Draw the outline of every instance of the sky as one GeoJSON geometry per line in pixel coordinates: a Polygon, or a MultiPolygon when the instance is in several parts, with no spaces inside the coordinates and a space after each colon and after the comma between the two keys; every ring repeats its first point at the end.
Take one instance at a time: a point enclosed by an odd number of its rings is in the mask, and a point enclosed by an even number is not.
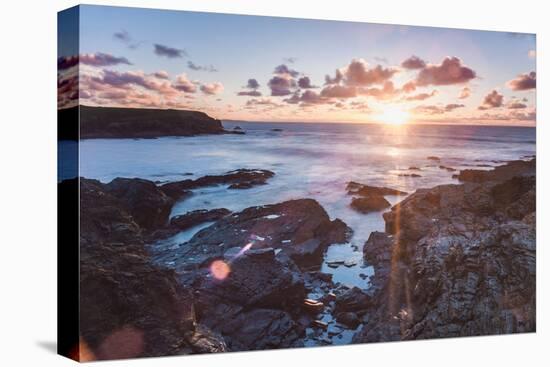
{"type": "Polygon", "coordinates": [[[83,5],[59,16],[58,57],[59,108],[76,105],[189,109],[202,111],[218,119],[233,120],[306,122],[429,123],[497,124],[502,125],[534,125],[536,117],[536,38],[532,34],[300,19],[83,5]]]}

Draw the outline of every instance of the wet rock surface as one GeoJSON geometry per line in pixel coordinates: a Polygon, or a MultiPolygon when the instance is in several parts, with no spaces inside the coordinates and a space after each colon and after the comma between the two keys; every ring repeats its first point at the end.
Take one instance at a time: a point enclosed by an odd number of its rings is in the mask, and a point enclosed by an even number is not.
{"type": "Polygon", "coordinates": [[[467,173],[477,182],[458,185],[445,185],[417,191],[384,215],[388,233],[373,232],[364,248],[365,259],[375,267],[375,277],[371,280],[372,302],[364,317],[368,320],[354,338],[354,342],[371,342],[476,335],[486,335],[535,331],[535,182],[534,162],[514,162],[491,171],[480,171],[467,173]]]}
{"type": "Polygon", "coordinates": [[[348,195],[357,195],[353,197],[349,207],[361,213],[366,214],[371,212],[380,211],[390,207],[391,205],[385,198],[386,195],[395,195],[399,196],[403,195],[407,195],[407,193],[402,191],[390,188],[371,186],[351,181],[347,184],[346,188],[348,195]]]}
{"type": "Polygon", "coordinates": [[[350,205],[353,209],[364,214],[369,213],[375,211],[380,211],[384,209],[388,208],[392,205],[382,196],[367,196],[361,197],[353,198],[350,205]]]}
{"type": "Polygon", "coordinates": [[[170,197],[175,199],[179,199],[184,195],[189,194],[190,190],[208,186],[221,185],[229,185],[229,189],[247,189],[256,186],[266,184],[268,179],[273,177],[275,173],[269,170],[257,169],[237,169],[239,170],[230,171],[220,175],[214,175],[204,176],[194,180],[190,179],[167,183],[160,186],[160,190],[170,197]]]}
{"type": "MultiPolygon", "coordinates": [[[[198,351],[193,338],[197,330],[191,290],[181,285],[173,271],[153,265],[142,236],[153,224],[163,222],[166,201],[166,195],[157,192],[144,181],[116,181],[116,185],[104,184],[94,180],[80,179],[81,213],[80,240],[80,327],[81,337],[93,354],[94,359],[128,358],[142,356],[155,356],[176,354],[185,349],[198,351]],[[143,192],[152,197],[146,201],[152,212],[159,215],[153,222],[143,221],[147,228],[142,228],[130,213],[135,209],[135,192],[143,192]],[[127,183],[127,190],[122,189],[123,182],[127,183]]],[[[208,344],[200,347],[201,351],[217,351],[224,348],[223,340],[211,334],[208,339],[217,348],[209,349],[208,344]]],[[[209,330],[203,329],[203,334],[207,334],[209,330]]]]}
{"type": "Polygon", "coordinates": [[[331,221],[325,211],[314,199],[299,199],[272,205],[261,206],[248,208],[238,213],[234,213],[221,219],[214,224],[196,233],[179,251],[170,253],[165,261],[175,261],[176,269],[187,270],[199,267],[216,258],[221,258],[227,250],[236,247],[241,248],[249,244],[255,249],[264,248],[270,248],[279,249],[287,254],[296,262],[301,265],[320,265],[324,251],[331,243],[344,243],[350,235],[350,230],[343,222],[338,219],[331,221]]]}

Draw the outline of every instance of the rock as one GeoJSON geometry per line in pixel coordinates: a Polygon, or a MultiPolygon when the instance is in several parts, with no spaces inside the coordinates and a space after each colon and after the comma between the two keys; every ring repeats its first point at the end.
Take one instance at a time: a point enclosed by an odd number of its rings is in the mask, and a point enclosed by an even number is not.
{"type": "Polygon", "coordinates": [[[331,243],[342,243],[346,242],[350,233],[348,228],[342,221],[336,220],[331,221],[325,211],[314,199],[301,199],[288,201],[277,204],[247,208],[241,212],[224,217],[212,225],[200,231],[179,250],[176,268],[183,270],[198,267],[209,259],[222,256],[227,249],[234,247],[243,247],[248,244],[254,249],[263,248],[269,248],[280,249],[300,265],[320,265],[325,250],[331,243]]]}
{"type": "Polygon", "coordinates": [[[212,175],[204,176],[194,180],[190,179],[167,183],[161,186],[160,189],[169,196],[175,199],[179,199],[182,195],[190,190],[208,186],[223,185],[230,185],[229,188],[236,189],[243,189],[265,184],[268,179],[274,176],[274,172],[268,170],[254,169],[239,169],[220,175],[212,175]]]}
{"type": "Polygon", "coordinates": [[[313,320],[312,322],[312,326],[326,330],[328,328],[328,324],[327,323],[320,320],[313,320]]]}
{"type": "Polygon", "coordinates": [[[415,178],[422,177],[421,175],[413,173],[409,174],[410,173],[401,173],[403,174],[398,174],[399,177],[410,177],[415,178]]]}
{"type": "Polygon", "coordinates": [[[335,313],[348,312],[356,312],[366,310],[370,306],[371,302],[371,297],[358,287],[354,287],[342,293],[336,300],[335,305],[335,313]]]}
{"type": "Polygon", "coordinates": [[[520,160],[508,162],[507,164],[495,167],[493,170],[477,170],[473,169],[461,170],[458,177],[459,180],[465,182],[473,182],[478,183],[492,181],[504,181],[515,176],[530,175],[535,175],[536,161],[537,160],[534,159],[527,161],[520,160]]]}
{"type": "Polygon", "coordinates": [[[440,157],[434,156],[428,156],[427,159],[429,160],[436,161],[440,161],[441,159],[440,157]]]}
{"type": "Polygon", "coordinates": [[[310,299],[305,299],[303,303],[303,307],[307,312],[315,314],[322,312],[325,306],[324,303],[316,300],[310,299]]]}
{"type": "Polygon", "coordinates": [[[416,171],[422,170],[420,168],[415,166],[412,166],[407,169],[412,170],[418,170],[416,171]]]}
{"type": "Polygon", "coordinates": [[[458,171],[455,168],[443,165],[439,165],[439,168],[443,170],[445,170],[449,172],[453,172],[458,171]]]}
{"type": "MultiPolygon", "coordinates": [[[[183,350],[191,351],[198,347],[192,337],[197,330],[192,291],[180,284],[174,272],[154,266],[142,238],[143,229],[126,210],[136,210],[138,206],[138,193],[144,193],[148,206],[157,203],[163,207],[165,199],[146,182],[130,180],[121,180],[105,185],[98,181],[80,178],[80,274],[79,285],[80,303],[79,314],[80,336],[90,349],[96,359],[106,359],[179,354],[183,350]],[[128,185],[127,189],[122,188],[124,184],[128,185]]],[[[147,225],[163,221],[142,219],[141,222],[147,225]]],[[[218,351],[218,348],[203,347],[201,352],[218,351]]],[[[157,211],[152,211],[152,216],[157,219],[157,211]]]]}
{"type": "Polygon", "coordinates": [[[280,128],[272,128],[271,131],[276,132],[281,132],[284,130],[280,128]]]}
{"type": "Polygon", "coordinates": [[[364,248],[365,257],[374,268],[371,304],[366,311],[368,326],[354,336],[353,342],[383,341],[532,332],[536,329],[536,293],[535,188],[534,165],[527,169],[528,163],[512,163],[481,175],[481,182],[438,186],[432,189],[418,190],[384,216],[388,227],[394,236],[377,232],[371,235],[364,248]]]}
{"type": "Polygon", "coordinates": [[[235,130],[241,130],[243,129],[239,126],[236,126],[232,129],[235,130]]]}
{"type": "MultiPolygon", "coordinates": [[[[223,129],[221,121],[210,117],[202,112],[194,111],[163,109],[136,108],[99,107],[81,106],[75,107],[79,112],[80,139],[107,138],[152,138],[166,136],[192,136],[204,134],[218,134],[231,133],[223,129]]],[[[64,118],[69,120],[73,109],[67,109],[58,113],[61,122],[64,118]]]]}
{"type": "Polygon", "coordinates": [[[107,192],[119,199],[124,208],[134,219],[137,224],[147,230],[166,225],[173,204],[173,200],[158,189],[156,185],[151,181],[135,178],[131,179],[127,178],[117,178],[103,187],[107,192]]]}
{"type": "Polygon", "coordinates": [[[170,221],[170,226],[178,229],[179,230],[185,230],[205,222],[214,221],[219,219],[231,213],[228,209],[222,208],[220,209],[216,209],[208,210],[204,209],[192,211],[185,214],[173,217],[170,221]]]}
{"type": "Polygon", "coordinates": [[[365,185],[352,181],[347,184],[346,189],[348,191],[348,195],[371,196],[400,195],[407,195],[407,193],[399,190],[384,187],[380,187],[365,185]]]}
{"type": "Polygon", "coordinates": [[[336,320],[340,323],[352,329],[356,329],[358,325],[362,322],[361,321],[355,312],[342,312],[336,315],[336,320]]]}
{"type": "Polygon", "coordinates": [[[380,211],[391,206],[391,204],[382,196],[376,196],[372,195],[374,196],[356,197],[352,198],[350,206],[355,210],[362,213],[366,214],[375,211],[380,211]]]}

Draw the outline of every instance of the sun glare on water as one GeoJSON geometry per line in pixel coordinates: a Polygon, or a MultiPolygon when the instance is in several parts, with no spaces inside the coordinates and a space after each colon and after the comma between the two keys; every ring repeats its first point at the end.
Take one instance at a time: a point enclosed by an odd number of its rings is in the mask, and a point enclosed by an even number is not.
{"type": "Polygon", "coordinates": [[[385,108],[377,117],[377,121],[389,125],[401,125],[406,124],[409,120],[409,112],[402,109],[396,108],[385,108]]]}

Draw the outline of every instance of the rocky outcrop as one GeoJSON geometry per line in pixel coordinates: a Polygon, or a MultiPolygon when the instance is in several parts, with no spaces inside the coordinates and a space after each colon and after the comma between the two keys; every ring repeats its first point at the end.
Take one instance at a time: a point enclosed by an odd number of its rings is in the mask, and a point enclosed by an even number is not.
{"type": "Polygon", "coordinates": [[[207,175],[194,180],[190,179],[163,184],[160,189],[169,196],[175,199],[179,199],[182,196],[190,193],[190,190],[203,187],[218,185],[229,185],[228,189],[247,189],[258,185],[262,185],[266,184],[268,179],[273,177],[275,173],[269,170],[257,169],[237,169],[239,170],[230,171],[220,175],[207,175]]]}
{"type": "Polygon", "coordinates": [[[214,134],[245,133],[241,131],[228,131],[223,128],[221,121],[210,117],[205,113],[196,111],[165,109],[133,108],[103,107],[80,106],[68,109],[58,114],[60,126],[65,122],[73,124],[80,122],[80,139],[107,138],[153,138],[167,136],[192,136],[204,134],[214,134]],[[65,121],[75,114],[71,111],[79,108],[79,120],[65,121]]]}
{"type": "Polygon", "coordinates": [[[368,322],[354,338],[354,342],[365,342],[497,334],[535,331],[535,183],[533,162],[513,162],[487,173],[472,173],[474,177],[484,177],[483,182],[439,186],[432,189],[419,190],[394,207],[385,217],[388,233],[374,232],[364,246],[365,259],[374,266],[375,275],[372,279],[372,304],[366,315],[368,322]],[[532,164],[531,170],[523,168],[532,164]]]}
{"type": "Polygon", "coordinates": [[[362,197],[352,198],[350,206],[355,210],[364,214],[366,214],[375,211],[380,211],[384,209],[388,208],[392,205],[382,196],[368,196],[362,197]]]}
{"type": "Polygon", "coordinates": [[[380,211],[390,207],[391,205],[385,198],[386,195],[407,195],[407,193],[399,190],[383,187],[370,186],[351,181],[347,184],[346,188],[348,195],[356,195],[360,197],[353,197],[350,206],[350,207],[359,212],[365,214],[376,211],[380,211]]]}
{"type": "Polygon", "coordinates": [[[155,191],[147,182],[128,180],[107,184],[81,178],[80,186],[80,335],[94,359],[107,359],[178,354],[183,351],[198,352],[211,352],[226,350],[225,342],[205,327],[197,328],[192,290],[180,284],[174,271],[154,266],[144,244],[142,234],[149,230],[149,226],[159,223],[167,202],[164,193],[155,191]],[[135,219],[132,214],[141,205],[136,198],[145,194],[145,207],[153,213],[154,220],[135,219]],[[139,222],[148,227],[142,229],[139,222]]]}
{"type": "Polygon", "coordinates": [[[536,159],[532,159],[527,161],[521,160],[510,162],[504,165],[498,166],[491,170],[481,170],[471,169],[461,170],[458,176],[458,180],[465,182],[472,182],[479,183],[491,181],[503,181],[511,178],[515,176],[533,175],[536,167],[536,159]]]}
{"type": "Polygon", "coordinates": [[[314,199],[299,199],[276,204],[248,208],[240,212],[224,217],[212,225],[200,231],[175,254],[171,253],[165,260],[175,262],[177,269],[192,269],[208,263],[217,258],[221,258],[225,252],[232,248],[241,248],[249,244],[253,249],[270,248],[279,249],[289,255],[293,260],[302,265],[320,264],[324,251],[330,243],[345,243],[351,231],[343,222],[338,219],[331,221],[325,211],[314,199]]]}
{"type": "Polygon", "coordinates": [[[367,185],[352,181],[347,184],[346,188],[348,195],[369,196],[378,196],[395,195],[399,196],[403,195],[407,195],[407,193],[402,191],[390,188],[383,187],[379,187],[367,185]]]}
{"type": "Polygon", "coordinates": [[[170,223],[170,227],[182,231],[203,223],[206,222],[215,221],[231,213],[228,209],[222,208],[218,209],[213,209],[209,210],[203,209],[192,211],[182,215],[178,215],[171,218],[170,223]]]}

